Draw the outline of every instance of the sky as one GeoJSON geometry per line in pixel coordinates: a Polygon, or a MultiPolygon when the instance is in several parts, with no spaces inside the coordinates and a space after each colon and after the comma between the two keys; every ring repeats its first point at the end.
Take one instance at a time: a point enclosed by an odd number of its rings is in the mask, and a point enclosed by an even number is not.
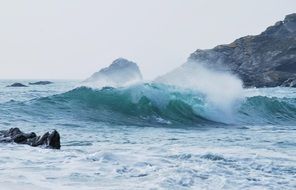
{"type": "Polygon", "coordinates": [[[91,74],[112,63],[116,58],[123,57],[135,62],[139,65],[145,79],[149,80],[164,74],[181,65],[197,49],[208,49],[220,44],[227,44],[242,36],[259,34],[267,27],[284,18],[288,14],[296,12],[296,0],[172,0],[0,0],[0,79],[87,79],[91,74]]]}

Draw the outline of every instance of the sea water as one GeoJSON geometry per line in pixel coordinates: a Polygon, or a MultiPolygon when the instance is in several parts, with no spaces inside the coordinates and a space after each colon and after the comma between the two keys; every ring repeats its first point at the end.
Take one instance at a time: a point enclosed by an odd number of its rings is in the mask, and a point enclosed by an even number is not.
{"type": "MultiPolygon", "coordinates": [[[[40,135],[53,129],[57,129],[61,136],[61,151],[16,144],[0,144],[0,189],[140,189],[292,189],[296,189],[296,88],[278,88],[244,89],[240,98],[236,99],[225,109],[208,100],[207,94],[191,89],[182,89],[172,86],[154,83],[140,84],[123,88],[110,88],[98,89],[83,87],[79,81],[56,81],[52,84],[41,86],[36,85],[22,88],[5,87],[15,81],[0,81],[0,130],[18,127],[25,132],[33,131],[40,135]]],[[[20,81],[25,84],[32,81],[20,81]]]]}

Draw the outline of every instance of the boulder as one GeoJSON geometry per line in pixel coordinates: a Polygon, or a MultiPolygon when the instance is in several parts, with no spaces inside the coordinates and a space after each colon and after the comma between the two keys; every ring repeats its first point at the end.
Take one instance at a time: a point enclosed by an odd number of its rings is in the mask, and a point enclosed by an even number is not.
{"type": "Polygon", "coordinates": [[[45,146],[45,148],[56,149],[60,149],[61,145],[60,144],[60,137],[59,133],[55,130],[51,132],[47,132],[43,135],[41,136],[37,136],[34,132],[28,133],[26,133],[22,132],[19,128],[12,128],[6,131],[0,131],[0,142],[4,143],[8,143],[12,142],[20,144],[26,144],[34,147],[41,146],[45,146]]]}

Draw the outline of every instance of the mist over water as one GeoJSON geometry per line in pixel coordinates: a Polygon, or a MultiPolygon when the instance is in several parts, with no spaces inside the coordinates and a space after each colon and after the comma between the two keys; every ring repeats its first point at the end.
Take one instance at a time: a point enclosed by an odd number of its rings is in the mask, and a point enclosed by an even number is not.
{"type": "Polygon", "coordinates": [[[130,84],[124,81],[125,76],[130,74],[126,74],[123,69],[117,79],[122,78],[114,85],[108,81],[102,80],[87,81],[89,83],[81,83],[82,86],[66,93],[54,96],[48,98],[52,101],[63,99],[78,107],[79,110],[82,105],[92,113],[87,115],[87,118],[95,118],[100,121],[108,122],[110,115],[116,115],[119,117],[112,117],[112,122],[141,125],[178,125],[182,124],[200,125],[204,123],[218,122],[222,124],[259,123],[276,123],[280,122],[289,123],[296,119],[294,115],[295,97],[293,94],[288,100],[276,93],[261,93],[265,92],[258,89],[243,89],[242,81],[233,74],[223,71],[218,71],[195,62],[189,62],[167,74],[149,82],[143,82],[138,79],[136,83],[130,84]],[[288,117],[289,119],[278,120],[278,115],[284,118],[288,117]],[[286,112],[280,110],[285,108],[286,112]]]}
{"type": "Polygon", "coordinates": [[[169,73],[156,79],[155,82],[176,86],[180,88],[187,89],[198,92],[202,94],[206,97],[206,101],[210,110],[209,117],[216,117],[216,119],[223,119],[223,121],[231,120],[233,110],[237,103],[243,99],[243,88],[242,81],[238,78],[230,73],[219,71],[213,70],[195,62],[189,62],[176,69],[169,73]]]}

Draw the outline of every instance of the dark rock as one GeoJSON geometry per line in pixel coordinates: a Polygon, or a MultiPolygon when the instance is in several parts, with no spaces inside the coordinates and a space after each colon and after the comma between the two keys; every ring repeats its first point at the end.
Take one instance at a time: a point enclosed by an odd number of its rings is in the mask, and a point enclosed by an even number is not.
{"type": "Polygon", "coordinates": [[[6,86],[8,87],[27,87],[27,86],[21,83],[14,83],[11,85],[6,86]]]}
{"type": "Polygon", "coordinates": [[[19,128],[12,128],[6,131],[0,131],[0,142],[7,142],[5,143],[14,142],[20,144],[27,144],[34,147],[39,146],[44,146],[47,148],[56,149],[60,149],[61,145],[60,144],[60,137],[59,133],[55,130],[54,129],[51,133],[47,132],[42,136],[37,136],[34,132],[30,133],[26,133],[22,132],[19,128]]]}
{"type": "Polygon", "coordinates": [[[51,149],[52,148],[60,149],[61,145],[60,144],[60,137],[59,133],[55,130],[54,130],[49,134],[48,139],[48,145],[51,149]]]}
{"type": "Polygon", "coordinates": [[[104,68],[99,71],[95,73],[89,78],[84,81],[84,82],[89,83],[93,83],[97,85],[102,87],[106,86],[115,87],[119,87],[124,86],[142,81],[142,75],[139,68],[137,64],[133,62],[123,58],[119,58],[112,62],[112,64],[108,67],[104,68]]]}
{"type": "Polygon", "coordinates": [[[46,85],[51,84],[54,82],[48,81],[39,81],[37,82],[30,82],[29,85],[46,85]]]}
{"type": "Polygon", "coordinates": [[[296,86],[296,14],[287,15],[285,19],[268,28],[260,34],[255,36],[247,36],[236,40],[232,43],[227,45],[220,45],[212,49],[195,51],[189,58],[187,64],[193,64],[197,63],[216,70],[229,71],[241,78],[246,87],[273,87],[277,86],[294,87],[296,86]]]}

